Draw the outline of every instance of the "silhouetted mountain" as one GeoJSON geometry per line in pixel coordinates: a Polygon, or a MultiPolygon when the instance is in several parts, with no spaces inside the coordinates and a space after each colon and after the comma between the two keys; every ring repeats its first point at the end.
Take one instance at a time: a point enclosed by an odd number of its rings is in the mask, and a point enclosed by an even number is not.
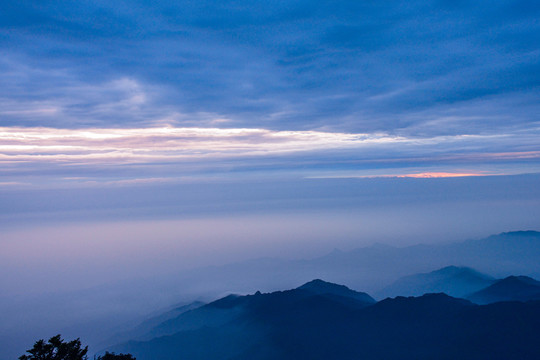
{"type": "Polygon", "coordinates": [[[279,292],[263,295],[259,293],[249,296],[230,295],[210,303],[182,313],[175,317],[170,318],[148,330],[144,335],[137,338],[146,339],[166,335],[171,335],[180,331],[197,329],[203,326],[216,327],[224,324],[241,315],[249,307],[257,306],[261,303],[268,302],[268,309],[272,306],[284,306],[288,303],[292,303],[315,295],[331,299],[335,302],[358,308],[372,304],[376,301],[367,294],[354,291],[342,285],[333,284],[319,280],[315,280],[295,289],[283,293],[279,292]]]}
{"type": "Polygon", "coordinates": [[[481,306],[443,294],[429,294],[419,297],[400,297],[385,300],[367,306],[361,301],[354,305],[354,298],[350,297],[351,304],[337,301],[332,297],[344,297],[332,292],[319,291],[327,288],[345,294],[350,292],[338,286],[317,280],[293,290],[243,296],[228,296],[190,312],[197,313],[206,308],[219,309],[224,312],[241,309],[226,322],[217,325],[208,323],[167,336],[158,337],[148,341],[135,341],[116,346],[112,350],[131,353],[140,360],[159,359],[163,360],[182,359],[198,360],[225,359],[239,360],[302,359],[390,359],[475,359],[538,359],[540,355],[537,339],[540,326],[540,302],[514,303],[503,303],[481,306]],[[302,288],[316,289],[313,293],[302,288]]]}
{"type": "Polygon", "coordinates": [[[436,293],[441,292],[456,297],[463,297],[488,286],[495,282],[495,279],[488,275],[483,274],[467,267],[450,266],[431,272],[412,275],[404,277],[399,279],[391,285],[375,294],[379,298],[402,296],[419,296],[428,293],[436,293]]]}
{"type": "Polygon", "coordinates": [[[315,279],[297,288],[314,294],[323,295],[335,296],[339,296],[347,298],[350,298],[369,304],[377,302],[372,297],[365,293],[352,290],[345,286],[331,283],[319,279],[315,279]]]}
{"type": "Polygon", "coordinates": [[[486,304],[504,301],[523,301],[540,300],[540,282],[525,276],[511,276],[498,281],[486,288],[470,295],[468,299],[478,304],[486,304]]]}

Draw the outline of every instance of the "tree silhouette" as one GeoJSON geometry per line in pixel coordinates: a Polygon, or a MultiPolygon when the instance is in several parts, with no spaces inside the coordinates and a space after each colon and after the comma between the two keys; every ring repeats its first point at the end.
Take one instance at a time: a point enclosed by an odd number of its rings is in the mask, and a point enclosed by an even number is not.
{"type": "Polygon", "coordinates": [[[103,356],[99,356],[94,360],[137,360],[130,354],[121,354],[123,353],[118,354],[106,352],[103,356]]]}
{"type": "Polygon", "coordinates": [[[88,347],[81,348],[81,343],[79,338],[70,342],[64,342],[64,341],[59,334],[49,339],[46,344],[43,339],[36,341],[32,349],[25,351],[31,355],[23,355],[19,357],[19,360],[86,360],[87,358],[88,347]]]}

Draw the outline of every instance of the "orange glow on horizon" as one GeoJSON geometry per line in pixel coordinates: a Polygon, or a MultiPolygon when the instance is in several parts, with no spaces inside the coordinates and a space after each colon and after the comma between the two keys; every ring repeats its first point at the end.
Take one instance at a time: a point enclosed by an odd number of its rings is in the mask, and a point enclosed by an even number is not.
{"type": "Polygon", "coordinates": [[[395,175],[395,177],[406,178],[439,178],[460,177],[481,176],[485,176],[489,174],[473,173],[459,173],[437,172],[424,172],[422,173],[409,174],[399,175],[395,175]]]}

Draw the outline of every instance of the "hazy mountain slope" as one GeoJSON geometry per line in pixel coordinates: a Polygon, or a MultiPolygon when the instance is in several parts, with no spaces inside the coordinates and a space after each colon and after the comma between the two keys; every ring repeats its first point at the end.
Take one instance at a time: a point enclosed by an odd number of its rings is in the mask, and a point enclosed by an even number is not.
{"type": "Polygon", "coordinates": [[[176,317],[159,324],[154,327],[144,335],[144,338],[151,338],[166,335],[170,335],[181,331],[197,329],[205,326],[212,327],[219,326],[228,322],[237,317],[242,310],[242,306],[227,307],[225,308],[216,306],[215,302],[190,311],[185,312],[176,317]]]}
{"type": "Polygon", "coordinates": [[[448,266],[470,267],[480,272],[490,274],[499,278],[515,274],[529,275],[540,272],[540,232],[532,231],[520,231],[499,234],[484,239],[448,244],[418,245],[403,247],[376,245],[349,251],[335,251],[325,256],[308,260],[298,260],[260,259],[221,266],[201,269],[181,275],[174,274],[175,285],[182,286],[184,293],[215,295],[229,291],[240,293],[250,293],[260,289],[266,292],[294,286],[315,278],[323,278],[332,282],[374,293],[389,285],[406,274],[423,273],[448,266]]]}
{"type": "Polygon", "coordinates": [[[191,303],[174,307],[170,310],[159,313],[146,319],[136,326],[128,330],[113,336],[105,342],[99,345],[101,348],[129,340],[145,340],[151,339],[154,335],[148,335],[153,329],[161,324],[166,322],[171,319],[173,319],[188,311],[198,308],[206,304],[200,301],[196,301],[191,303]]]}
{"type": "Polygon", "coordinates": [[[540,282],[525,276],[511,276],[498,281],[486,288],[476,292],[467,297],[468,299],[479,304],[486,304],[504,301],[523,301],[540,300],[540,282]]]}
{"type": "Polygon", "coordinates": [[[117,346],[113,350],[133,353],[139,360],[162,359],[188,359],[192,360],[231,359],[239,360],[300,359],[435,359],[537,359],[540,355],[537,339],[540,329],[540,302],[521,303],[517,302],[478,306],[466,300],[453,298],[444,294],[430,294],[419,297],[387,299],[373,305],[356,307],[337,302],[325,296],[310,294],[300,289],[294,290],[222,299],[215,303],[218,307],[231,309],[240,306],[244,309],[240,315],[228,323],[218,326],[182,331],[170,336],[159,337],[147,342],[131,342],[117,346]]]}
{"type": "Polygon", "coordinates": [[[144,321],[136,327],[133,331],[141,335],[142,335],[162,323],[175,318],[187,312],[198,308],[205,305],[205,303],[200,301],[196,301],[191,303],[173,308],[172,310],[166,312],[155,316],[148,319],[144,321]]]}
{"type": "Polygon", "coordinates": [[[330,283],[317,279],[303,285],[295,289],[282,292],[276,292],[264,295],[259,292],[250,296],[230,295],[182,314],[159,324],[146,334],[146,338],[173,334],[180,331],[196,329],[203,327],[218,327],[237,318],[247,310],[265,304],[267,312],[272,308],[281,306],[285,307],[309,297],[316,296],[328,298],[335,302],[358,308],[372,304],[376,301],[368,294],[355,291],[344,286],[330,283]]]}
{"type": "MultiPolygon", "coordinates": [[[[169,306],[180,301],[189,302],[195,299],[214,299],[230,292],[245,294],[259,290],[266,292],[293,287],[316,278],[321,278],[373,294],[406,274],[423,273],[449,265],[468,266],[482,272],[501,278],[514,274],[521,274],[538,278],[540,274],[540,232],[524,231],[499,234],[483,239],[443,245],[438,244],[401,247],[376,245],[349,251],[335,251],[325,256],[308,260],[257,259],[220,266],[209,267],[126,281],[121,281],[77,291],[39,295],[30,298],[0,297],[0,302],[5,314],[0,332],[0,341],[4,348],[14,349],[12,353],[14,357],[44,333],[60,333],[69,338],[80,337],[94,349],[116,333],[126,330],[141,322],[147,314],[169,306]],[[23,323],[31,325],[20,327],[23,323]]],[[[417,242],[428,242],[427,238],[417,242]]]]}
{"type": "Polygon", "coordinates": [[[442,292],[454,297],[463,297],[488,286],[495,282],[495,279],[488,275],[483,274],[467,267],[449,266],[438,270],[427,273],[416,274],[404,277],[399,279],[391,285],[376,293],[377,298],[381,298],[400,296],[419,296],[428,293],[437,293],[442,292]]]}
{"type": "Polygon", "coordinates": [[[254,295],[242,296],[231,295],[180,315],[157,326],[151,333],[170,332],[174,329],[181,330],[169,336],[159,336],[149,341],[132,341],[112,348],[113,351],[138,353],[141,357],[153,358],[157,352],[164,359],[172,359],[176,356],[184,356],[189,359],[227,358],[249,353],[264,346],[266,353],[276,355],[277,348],[271,346],[268,335],[268,325],[285,314],[296,317],[302,316],[309,318],[314,310],[328,317],[335,318],[342,309],[359,309],[375,303],[369,295],[351,290],[344,286],[328,283],[321,280],[315,280],[296,289],[265,294],[258,292],[254,295]]]}

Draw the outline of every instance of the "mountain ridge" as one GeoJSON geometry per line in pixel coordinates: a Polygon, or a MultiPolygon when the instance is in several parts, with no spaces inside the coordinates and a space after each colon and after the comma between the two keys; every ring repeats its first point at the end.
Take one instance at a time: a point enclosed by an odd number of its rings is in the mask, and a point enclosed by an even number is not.
{"type": "Polygon", "coordinates": [[[510,276],[496,282],[490,286],[474,293],[468,296],[467,299],[479,304],[487,304],[506,301],[525,301],[540,300],[540,282],[527,276],[510,276]]]}
{"type": "MultiPolygon", "coordinates": [[[[368,360],[383,359],[394,360],[431,359],[435,358],[447,360],[458,358],[468,360],[537,359],[540,353],[537,343],[537,330],[540,323],[540,301],[499,303],[488,305],[477,305],[467,300],[452,297],[443,293],[433,293],[415,297],[402,297],[390,298],[365,306],[352,306],[319,293],[311,293],[301,288],[305,285],[328,287],[328,283],[317,280],[293,289],[268,293],[257,292],[251,295],[226,297],[191,311],[196,313],[207,306],[230,310],[241,306],[242,311],[225,322],[218,324],[202,324],[198,327],[179,331],[173,334],[154,338],[149,341],[133,341],[108,349],[117,352],[130,352],[140,360],[159,359],[163,360],[182,359],[196,360],[223,359],[246,360],[295,359],[304,358],[318,360],[337,358],[345,360],[362,358],[368,360]],[[501,326],[504,330],[505,341],[500,340],[501,326]]],[[[333,287],[329,288],[342,290],[341,286],[333,287]]]]}
{"type": "Polygon", "coordinates": [[[402,296],[419,296],[428,293],[442,292],[455,297],[464,297],[474,292],[482,289],[492,284],[496,281],[493,277],[479,272],[469,267],[460,267],[451,265],[443,268],[426,273],[422,273],[405,276],[400,278],[390,285],[375,293],[376,297],[380,299],[387,297],[402,296]]]}

